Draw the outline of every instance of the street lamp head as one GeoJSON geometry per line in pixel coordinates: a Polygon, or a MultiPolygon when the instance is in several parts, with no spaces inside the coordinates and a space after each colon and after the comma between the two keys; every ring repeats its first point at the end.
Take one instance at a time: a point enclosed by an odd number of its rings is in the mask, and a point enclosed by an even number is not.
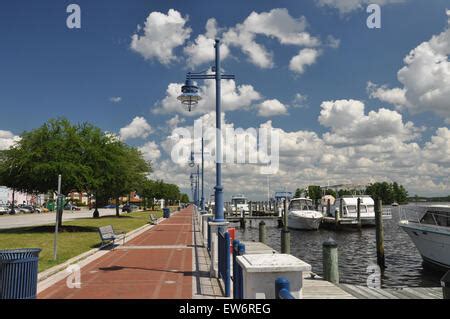
{"type": "Polygon", "coordinates": [[[198,94],[199,88],[193,84],[192,80],[188,78],[186,81],[184,86],[182,86],[182,94],[176,98],[181,102],[181,103],[188,106],[188,111],[190,112],[193,106],[197,105],[200,100],[201,100],[201,96],[198,94]]]}

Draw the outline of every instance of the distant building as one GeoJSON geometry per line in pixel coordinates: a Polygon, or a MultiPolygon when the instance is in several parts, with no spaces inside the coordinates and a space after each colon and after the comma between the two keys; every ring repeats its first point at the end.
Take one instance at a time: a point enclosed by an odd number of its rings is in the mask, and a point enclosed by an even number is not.
{"type": "MultiPolygon", "coordinates": [[[[42,205],[45,201],[47,197],[43,194],[33,194],[23,193],[15,190],[14,195],[14,200],[15,204],[19,204],[42,205]]],[[[13,190],[5,186],[0,186],[0,204],[10,204],[13,199],[13,190]]]]}
{"type": "Polygon", "coordinates": [[[68,196],[72,202],[76,201],[84,205],[88,205],[89,203],[89,197],[88,193],[84,192],[73,192],[75,191],[68,193],[68,196]]]}

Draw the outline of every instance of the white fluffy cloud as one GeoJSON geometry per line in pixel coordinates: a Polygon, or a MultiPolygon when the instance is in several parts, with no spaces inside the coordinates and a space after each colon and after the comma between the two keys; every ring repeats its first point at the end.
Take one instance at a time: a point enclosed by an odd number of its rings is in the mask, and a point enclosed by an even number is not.
{"type": "Polygon", "coordinates": [[[248,56],[250,62],[262,68],[270,68],[274,66],[273,58],[273,54],[266,49],[262,44],[258,44],[255,39],[257,35],[261,35],[276,39],[281,44],[286,45],[307,46],[314,47],[320,45],[320,40],[310,35],[306,30],[307,23],[305,17],[293,18],[289,13],[287,9],[277,8],[270,11],[261,13],[253,12],[241,23],[230,29],[223,35],[224,41],[227,45],[238,47],[248,56]]]}
{"type": "Polygon", "coordinates": [[[407,0],[315,0],[319,6],[325,6],[334,8],[339,10],[340,14],[346,14],[351,12],[357,10],[361,9],[370,4],[376,4],[383,5],[399,3],[406,1],[407,0]]]}
{"type": "Polygon", "coordinates": [[[447,127],[437,128],[435,135],[431,137],[431,140],[425,144],[424,151],[424,157],[433,163],[440,164],[450,169],[450,131],[447,127]]]}
{"type": "Polygon", "coordinates": [[[258,115],[260,116],[267,117],[279,115],[286,115],[287,113],[287,107],[279,101],[277,99],[273,99],[271,100],[267,100],[261,103],[258,107],[258,115]]]}
{"type": "Polygon", "coordinates": [[[166,121],[166,125],[167,124],[169,128],[173,129],[177,127],[180,124],[185,122],[185,119],[180,117],[177,113],[175,116],[166,121]]]}
{"type": "Polygon", "coordinates": [[[406,90],[399,88],[394,88],[390,89],[386,86],[379,86],[369,81],[367,85],[367,92],[369,93],[369,97],[378,99],[381,101],[394,105],[399,109],[407,105],[406,95],[405,97],[406,90]]]}
{"type": "Polygon", "coordinates": [[[0,150],[4,150],[8,149],[21,139],[20,138],[20,137],[15,135],[11,132],[10,131],[0,130],[0,150]]]}
{"type": "MultiPolygon", "coordinates": [[[[400,115],[394,111],[382,109],[365,114],[363,102],[354,100],[324,101],[319,119],[330,130],[321,135],[315,132],[302,130],[294,131],[286,131],[280,128],[273,128],[278,132],[280,141],[280,169],[276,175],[269,176],[272,192],[285,187],[290,190],[309,184],[346,183],[364,183],[387,180],[400,182],[408,189],[411,195],[418,194],[430,195],[447,194],[450,187],[450,181],[448,177],[450,173],[450,156],[449,152],[450,132],[448,128],[438,128],[433,136],[422,147],[409,137],[407,132],[414,131],[414,125],[403,122],[400,115]],[[346,139],[346,143],[335,143],[326,136],[339,135],[346,139]],[[353,139],[348,137],[350,133],[339,129],[340,124],[349,125],[353,139]],[[360,134],[360,139],[356,138],[356,134],[360,134]]],[[[265,198],[267,191],[266,186],[268,177],[260,173],[260,166],[253,164],[223,164],[223,181],[226,199],[238,190],[255,199],[265,198]]],[[[161,178],[167,181],[180,183],[185,191],[189,191],[189,168],[185,165],[174,164],[170,159],[163,159],[157,162],[152,178],[161,178]]],[[[215,163],[211,160],[205,164],[205,187],[207,194],[213,192],[215,163]]],[[[214,112],[201,116],[205,121],[205,127],[214,128],[215,122],[214,112]]],[[[169,135],[162,145],[167,156],[175,143],[169,135]]],[[[224,141],[224,155],[235,150],[232,142],[224,141]]],[[[214,154],[214,134],[207,137],[211,142],[206,149],[214,154]]],[[[236,127],[223,117],[222,122],[223,128],[236,127]]],[[[257,152],[259,150],[246,145],[245,152],[257,152]]],[[[272,121],[261,123],[260,127],[272,127],[272,121]]],[[[192,132],[192,126],[184,126],[188,131],[192,132]]],[[[246,155],[241,151],[237,158],[241,158],[246,155]]]]}
{"type": "Polygon", "coordinates": [[[290,70],[296,73],[301,74],[305,72],[305,67],[314,64],[321,53],[321,51],[319,50],[314,49],[310,48],[306,48],[301,50],[300,50],[299,54],[293,57],[290,62],[289,67],[290,70]]]}
{"type": "Polygon", "coordinates": [[[149,161],[153,161],[161,157],[161,153],[157,144],[153,141],[149,141],[142,146],[138,148],[141,152],[146,160],[149,161]]]}
{"type": "MultiPolygon", "coordinates": [[[[208,62],[213,61],[215,56],[214,47],[215,39],[218,32],[217,21],[213,18],[207,20],[206,27],[206,33],[198,35],[194,42],[185,47],[184,50],[185,53],[188,57],[188,64],[192,66],[196,66],[208,62]]],[[[220,50],[221,55],[221,59],[226,59],[229,53],[229,49],[227,45],[221,43],[220,50]]]]}
{"type": "Polygon", "coordinates": [[[131,123],[124,127],[120,129],[120,139],[123,141],[130,139],[137,138],[145,138],[152,132],[152,128],[151,127],[148,123],[145,118],[137,116],[133,119],[131,123]]]}
{"type": "MultiPolygon", "coordinates": [[[[207,113],[215,108],[215,85],[214,81],[205,81],[204,85],[200,86],[202,98],[198,104],[193,108],[191,112],[188,112],[187,108],[178,101],[177,98],[181,93],[181,83],[170,83],[166,91],[166,95],[163,100],[155,104],[153,112],[158,113],[179,113],[190,116],[207,113]]],[[[236,85],[235,80],[222,80],[222,109],[225,111],[230,111],[240,109],[247,109],[256,101],[261,99],[260,93],[255,90],[252,85],[236,85]]]]}
{"type": "Polygon", "coordinates": [[[412,50],[409,53],[404,59],[404,66],[397,72],[397,77],[403,88],[388,89],[384,86],[380,87],[372,87],[371,96],[398,106],[403,106],[413,114],[430,111],[443,118],[450,124],[450,63],[449,59],[450,51],[450,29],[448,26],[443,32],[422,43],[412,50]]]}
{"type": "Polygon", "coordinates": [[[335,101],[326,101],[321,104],[322,109],[320,113],[319,120],[320,124],[331,129],[331,131],[324,134],[324,140],[328,143],[334,145],[348,145],[352,144],[356,145],[372,143],[376,143],[383,139],[394,137],[400,141],[404,141],[413,140],[421,130],[414,126],[412,122],[404,123],[401,114],[395,111],[382,108],[377,111],[370,111],[366,116],[364,113],[364,105],[361,101],[355,100],[337,100],[335,101]]]}
{"type": "Polygon", "coordinates": [[[431,111],[450,120],[450,63],[449,59],[450,51],[450,28],[447,29],[438,35],[434,36],[428,41],[422,43],[410,52],[404,59],[405,66],[398,71],[398,80],[403,84],[406,91],[406,97],[409,102],[407,106],[412,113],[417,113],[427,111],[431,111]]]}
{"type": "Polygon", "coordinates": [[[191,29],[185,26],[188,17],[183,17],[179,12],[173,9],[170,9],[167,14],[159,12],[151,12],[145,22],[142,36],[137,33],[132,34],[131,49],[139,53],[146,59],[155,59],[164,64],[168,64],[177,59],[173,52],[175,48],[184,44],[186,40],[190,37],[191,29]]]}

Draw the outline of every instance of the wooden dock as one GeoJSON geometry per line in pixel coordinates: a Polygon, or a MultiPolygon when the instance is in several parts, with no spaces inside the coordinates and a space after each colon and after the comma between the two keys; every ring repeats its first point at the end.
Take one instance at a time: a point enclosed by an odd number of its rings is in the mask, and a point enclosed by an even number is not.
{"type": "Polygon", "coordinates": [[[337,285],[343,290],[347,292],[358,299],[443,299],[442,288],[434,287],[412,287],[390,288],[376,289],[358,285],[342,284],[337,285]]]}
{"type": "Polygon", "coordinates": [[[360,285],[344,284],[334,284],[329,282],[318,276],[313,277],[309,274],[305,274],[304,279],[303,298],[306,299],[443,299],[442,289],[437,287],[409,287],[389,288],[375,289],[360,285]]]}

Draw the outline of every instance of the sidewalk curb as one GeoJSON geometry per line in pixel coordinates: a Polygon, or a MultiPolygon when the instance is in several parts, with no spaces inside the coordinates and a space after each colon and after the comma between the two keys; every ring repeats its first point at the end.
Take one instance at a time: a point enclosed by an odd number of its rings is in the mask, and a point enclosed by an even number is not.
{"type": "MultiPolygon", "coordinates": [[[[69,265],[77,263],[86,259],[92,256],[97,253],[101,252],[97,258],[93,258],[91,261],[96,259],[100,257],[110,250],[103,250],[99,248],[94,248],[70,259],[61,264],[55,266],[39,273],[38,274],[38,284],[40,284],[45,280],[65,270],[69,265]]],[[[161,217],[156,220],[156,225],[146,224],[125,234],[126,236],[125,243],[132,239],[139,235],[145,231],[152,228],[165,219],[161,217]]]]}

